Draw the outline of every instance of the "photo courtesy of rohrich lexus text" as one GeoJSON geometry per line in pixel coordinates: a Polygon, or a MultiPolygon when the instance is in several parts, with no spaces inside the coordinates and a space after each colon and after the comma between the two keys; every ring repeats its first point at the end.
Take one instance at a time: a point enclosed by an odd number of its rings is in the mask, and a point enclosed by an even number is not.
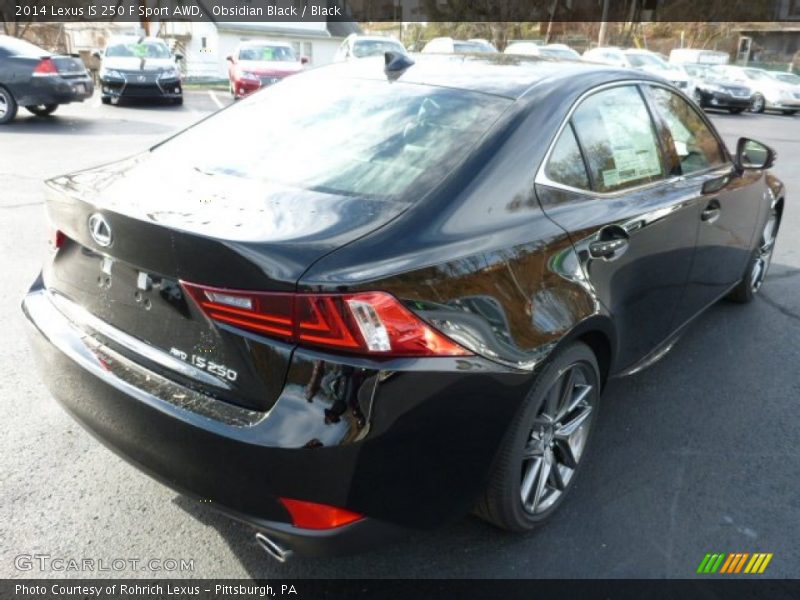
{"type": "Polygon", "coordinates": [[[800,217],[793,207],[800,180],[800,1],[562,0],[492,0],[480,6],[457,0],[0,0],[0,366],[0,596],[17,599],[472,598],[588,597],[797,598],[800,593],[800,370],[800,217]]]}

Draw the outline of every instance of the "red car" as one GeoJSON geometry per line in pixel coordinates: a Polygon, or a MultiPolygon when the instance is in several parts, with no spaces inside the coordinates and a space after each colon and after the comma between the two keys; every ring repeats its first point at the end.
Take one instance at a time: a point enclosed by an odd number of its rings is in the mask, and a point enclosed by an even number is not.
{"type": "Polygon", "coordinates": [[[291,45],[279,42],[248,42],[240,45],[233,55],[228,56],[230,91],[234,98],[240,98],[256,91],[262,87],[273,84],[288,76],[300,72],[309,60],[305,57],[298,58],[291,45]]]}

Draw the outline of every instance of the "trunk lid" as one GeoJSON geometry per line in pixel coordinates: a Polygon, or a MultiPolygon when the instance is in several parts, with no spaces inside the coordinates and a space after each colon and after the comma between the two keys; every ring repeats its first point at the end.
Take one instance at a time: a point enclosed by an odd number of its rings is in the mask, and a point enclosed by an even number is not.
{"type": "Polygon", "coordinates": [[[209,322],[179,286],[181,280],[213,287],[267,291],[292,291],[303,272],[320,257],[378,228],[402,212],[406,205],[397,201],[375,200],[311,191],[169,165],[147,155],[47,182],[52,189],[47,207],[52,224],[69,238],[45,270],[45,286],[84,308],[95,317],[164,354],[204,371],[203,377],[187,378],[185,371],[170,369],[166,361],[152,361],[129,347],[115,349],[161,373],[230,402],[258,410],[267,410],[280,395],[292,347],[209,322]]]}

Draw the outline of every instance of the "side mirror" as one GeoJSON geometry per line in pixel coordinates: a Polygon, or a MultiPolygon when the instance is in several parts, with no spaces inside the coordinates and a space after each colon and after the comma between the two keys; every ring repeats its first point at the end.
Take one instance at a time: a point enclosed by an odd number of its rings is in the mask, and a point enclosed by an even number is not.
{"type": "Polygon", "coordinates": [[[302,56],[300,59],[300,63],[303,65],[307,65],[310,62],[308,57],[306,56],[302,56]]]}
{"type": "Polygon", "coordinates": [[[233,57],[232,55],[228,55],[226,58],[227,61],[233,63],[234,61],[233,57]]]}
{"type": "Polygon", "coordinates": [[[748,138],[740,138],[737,143],[736,162],[739,169],[744,170],[748,169],[759,170],[771,168],[774,165],[776,154],[774,150],[764,144],[748,138]]]}
{"type": "Polygon", "coordinates": [[[179,53],[176,53],[174,56],[174,60],[177,61],[181,61],[184,59],[184,55],[179,53]]]}

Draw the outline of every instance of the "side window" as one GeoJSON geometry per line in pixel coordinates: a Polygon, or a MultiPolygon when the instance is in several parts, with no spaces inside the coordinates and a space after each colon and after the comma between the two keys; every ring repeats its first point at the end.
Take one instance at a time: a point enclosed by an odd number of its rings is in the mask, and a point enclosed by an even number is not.
{"type": "Polygon", "coordinates": [[[675,153],[679,159],[682,173],[689,174],[725,164],[724,154],[715,136],[694,108],[685,100],[676,94],[664,88],[654,86],[650,87],[651,95],[657,111],[663,119],[670,134],[675,153]]]}
{"type": "Polygon", "coordinates": [[[567,124],[554,146],[545,169],[545,174],[551,181],[579,189],[590,189],[590,183],[581,153],[571,125],[567,124]]]}
{"type": "Polygon", "coordinates": [[[586,99],[573,114],[573,125],[586,155],[595,191],[602,192],[611,192],[655,181],[664,177],[664,172],[657,138],[651,118],[641,95],[636,87],[628,85],[613,88],[596,93],[586,99]]]}

